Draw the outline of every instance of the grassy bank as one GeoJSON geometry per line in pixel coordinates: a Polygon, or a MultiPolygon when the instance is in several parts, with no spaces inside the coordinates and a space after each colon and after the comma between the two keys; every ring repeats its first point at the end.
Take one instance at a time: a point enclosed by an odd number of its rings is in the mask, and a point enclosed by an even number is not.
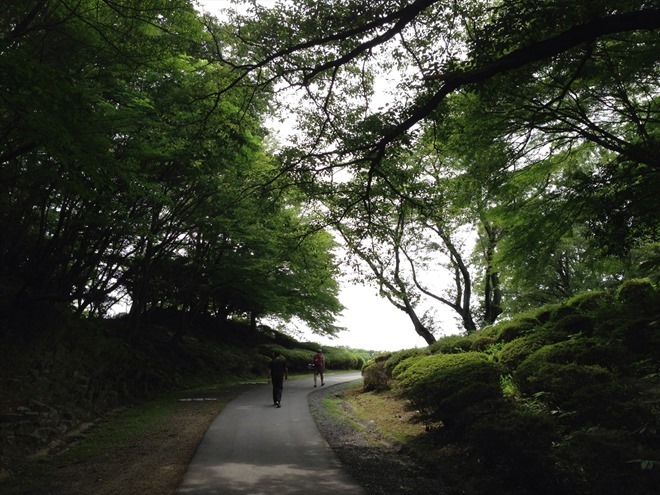
{"type": "Polygon", "coordinates": [[[51,449],[45,449],[28,459],[18,472],[0,479],[0,493],[8,495],[30,494],[35,495],[56,495],[138,493],[145,495],[159,495],[172,494],[180,481],[198,444],[211,422],[230,400],[254,385],[235,383],[216,383],[203,387],[167,394],[139,405],[117,409],[100,420],[85,425],[51,449]]]}

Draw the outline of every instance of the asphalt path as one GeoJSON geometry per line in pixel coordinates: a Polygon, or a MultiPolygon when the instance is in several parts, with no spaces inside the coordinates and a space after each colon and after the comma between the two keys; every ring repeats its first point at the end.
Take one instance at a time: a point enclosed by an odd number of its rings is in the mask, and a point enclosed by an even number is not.
{"type": "MultiPolygon", "coordinates": [[[[281,495],[285,494],[344,495],[365,495],[364,491],[344,469],[332,450],[320,434],[312,418],[308,403],[308,394],[314,391],[312,375],[308,378],[285,381],[280,409],[273,406],[272,387],[265,384],[243,394],[228,404],[212,423],[199,446],[176,493],[201,495],[220,494],[281,495]]],[[[325,387],[361,378],[359,373],[326,375],[325,387]]]]}

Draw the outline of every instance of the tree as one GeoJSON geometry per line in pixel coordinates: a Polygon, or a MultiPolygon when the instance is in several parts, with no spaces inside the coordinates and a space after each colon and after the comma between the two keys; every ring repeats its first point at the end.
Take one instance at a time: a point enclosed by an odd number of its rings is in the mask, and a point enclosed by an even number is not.
{"type": "MultiPolygon", "coordinates": [[[[313,1],[277,5],[271,9],[254,6],[254,20],[241,19],[239,35],[251,47],[235,70],[242,74],[258,74],[262,83],[277,81],[302,90],[297,108],[299,131],[285,165],[315,194],[342,194],[341,183],[333,178],[340,169],[364,187],[347,201],[345,211],[364,202],[363,213],[368,219],[380,204],[378,180],[388,184],[391,198],[408,197],[408,182],[397,180],[407,156],[426,144],[428,134],[438,133],[434,143],[446,173],[480,181],[479,187],[468,187],[474,194],[454,198],[465,208],[471,205],[480,220],[485,242],[484,322],[493,321],[502,310],[500,274],[505,269],[512,273],[504,278],[512,287],[528,273],[547,264],[568,233],[585,224],[609,251],[623,256],[639,243],[658,241],[658,222],[648,205],[657,210],[657,115],[657,30],[660,25],[660,12],[641,1],[568,3],[563,1],[451,2],[420,0],[402,3],[339,0],[321,5],[313,1]],[[385,107],[373,108],[376,79],[394,73],[397,85],[385,107]],[[468,122],[466,137],[452,140],[468,122]],[[469,139],[475,139],[475,150],[469,151],[469,139]],[[495,149],[494,160],[486,154],[495,149]]],[[[398,249],[394,236],[390,248],[398,249]]]]}
{"type": "Polygon", "coordinates": [[[264,141],[263,115],[267,111],[269,94],[256,92],[249,78],[227,91],[220,90],[231,84],[231,68],[212,59],[210,50],[236,51],[228,40],[210,34],[221,30],[216,20],[201,18],[188,0],[113,3],[82,0],[74,4],[55,0],[42,2],[15,2],[0,14],[6,28],[2,34],[0,89],[0,192],[0,283],[3,295],[3,317],[9,319],[30,313],[37,301],[49,308],[60,303],[83,314],[103,315],[118,297],[128,297],[133,332],[141,331],[143,318],[152,308],[169,307],[191,314],[209,313],[302,316],[319,332],[335,332],[331,320],[340,309],[331,244],[322,232],[313,232],[298,205],[297,192],[282,180],[264,141]]]}

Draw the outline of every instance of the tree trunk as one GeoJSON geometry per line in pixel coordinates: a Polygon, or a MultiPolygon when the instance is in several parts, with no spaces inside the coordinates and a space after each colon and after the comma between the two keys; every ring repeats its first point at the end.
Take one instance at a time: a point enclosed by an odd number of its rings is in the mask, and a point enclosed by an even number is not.
{"type": "Polygon", "coordinates": [[[407,298],[403,299],[405,306],[399,306],[399,308],[406,313],[411,320],[414,326],[415,331],[419,335],[430,345],[436,342],[436,339],[432,333],[426,328],[417,315],[413,307],[407,298]]]}
{"type": "Polygon", "coordinates": [[[486,223],[484,227],[488,237],[488,243],[486,247],[486,272],[484,292],[484,322],[487,324],[493,324],[502,312],[501,303],[501,289],[499,283],[499,273],[494,269],[493,260],[496,246],[499,239],[500,231],[494,226],[486,223]]]}

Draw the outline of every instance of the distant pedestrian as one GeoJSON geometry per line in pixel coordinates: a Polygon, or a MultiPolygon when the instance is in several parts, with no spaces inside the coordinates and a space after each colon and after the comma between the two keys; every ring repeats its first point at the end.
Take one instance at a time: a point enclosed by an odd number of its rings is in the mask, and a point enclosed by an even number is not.
{"type": "Polygon", "coordinates": [[[314,387],[317,387],[317,376],[321,375],[320,376],[321,382],[321,386],[325,385],[324,384],[325,359],[321,349],[320,348],[316,354],[315,354],[313,359],[314,373],[314,387]]]}
{"type": "Polygon", "coordinates": [[[279,408],[281,406],[281,402],[283,387],[283,383],[285,379],[288,379],[288,369],[284,360],[280,358],[280,352],[276,351],[273,353],[273,357],[268,366],[268,375],[272,384],[273,398],[274,405],[279,408]]]}

